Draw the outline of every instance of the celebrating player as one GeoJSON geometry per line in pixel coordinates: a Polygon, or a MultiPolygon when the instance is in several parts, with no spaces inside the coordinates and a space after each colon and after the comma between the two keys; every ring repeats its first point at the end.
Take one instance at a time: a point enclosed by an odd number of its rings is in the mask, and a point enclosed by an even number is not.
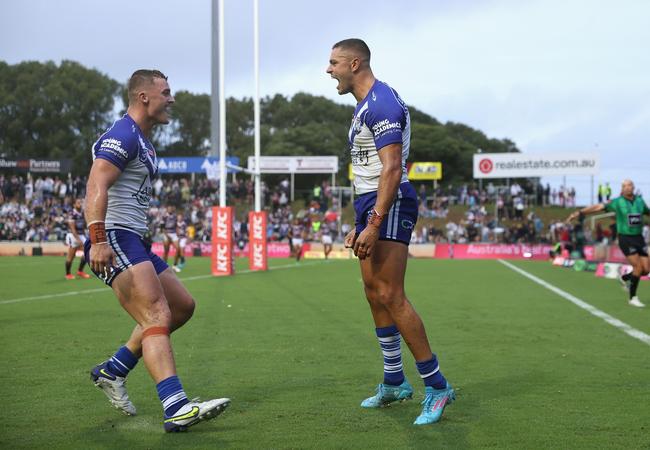
{"type": "Polygon", "coordinates": [[[85,254],[94,273],[112,288],[123,308],[138,322],[126,344],[117,351],[113,357],[92,369],[91,378],[97,386],[103,390],[113,405],[127,414],[133,415],[136,411],[128,396],[125,386],[125,378],[141,356],[156,386],[164,411],[163,424],[166,432],[181,431],[201,421],[215,417],[229,405],[230,401],[227,397],[203,402],[188,400],[177,374],[169,335],[189,320],[193,313],[195,305],[193,298],[163,260],[151,252],[141,237],[147,230],[146,216],[152,191],[151,180],[157,172],[156,152],[149,139],[154,125],[169,123],[168,109],[174,101],[165,75],[156,70],[137,70],[128,81],[129,106],[126,114],[102,135],[93,147],[93,161],[87,185],[86,212],[90,235],[85,245],[85,254]]]}
{"type": "Polygon", "coordinates": [[[358,256],[366,295],[376,327],[376,332],[384,358],[384,381],[378,385],[376,395],[363,401],[361,407],[374,408],[412,397],[412,387],[404,377],[400,345],[402,334],[415,359],[417,368],[425,385],[425,397],[421,414],[415,419],[416,426],[438,422],[446,405],[455,399],[455,392],[440,371],[436,356],[432,354],[422,321],[405,295],[404,282],[410,238],[418,214],[417,195],[407,178],[406,165],[410,142],[410,121],[408,109],[396,92],[386,84],[375,79],[370,66],[370,50],[364,41],[357,39],[347,39],[333,45],[327,73],[338,81],[337,90],[340,95],[352,93],[357,101],[348,137],[355,180],[355,192],[359,194],[355,201],[356,227],[345,237],[345,245],[358,256]]]}
{"type": "Polygon", "coordinates": [[[635,186],[631,180],[624,180],[622,184],[621,195],[605,203],[599,203],[579,210],[572,213],[567,220],[571,221],[581,216],[603,211],[616,213],[616,223],[619,247],[632,267],[633,271],[621,276],[621,280],[629,293],[629,305],[637,307],[642,307],[646,306],[639,300],[637,293],[638,284],[641,276],[646,275],[650,272],[650,266],[647,246],[642,235],[643,225],[642,215],[650,214],[650,210],[641,196],[634,195],[635,186]]]}
{"type": "MultiPolygon", "coordinates": [[[[68,223],[69,231],[66,236],[66,243],[68,246],[68,251],[65,264],[66,273],[65,278],[69,280],[75,279],[75,276],[71,274],[71,267],[77,251],[82,250],[86,239],[85,232],[86,224],[82,209],[82,203],[81,199],[76,199],[73,208],[69,214],[68,223]]],[[[76,274],[82,278],[91,278],[83,269],[86,263],[85,257],[81,256],[79,266],[76,274]]]]}

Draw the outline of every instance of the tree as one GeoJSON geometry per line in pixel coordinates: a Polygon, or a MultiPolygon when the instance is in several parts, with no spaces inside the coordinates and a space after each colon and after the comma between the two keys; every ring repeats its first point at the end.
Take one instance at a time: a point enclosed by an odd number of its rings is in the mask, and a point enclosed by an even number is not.
{"type": "MultiPolygon", "coordinates": [[[[76,172],[87,171],[91,162],[90,149],[93,143],[115,118],[115,99],[122,96],[125,114],[128,100],[125,86],[93,69],[88,69],[75,62],[65,60],[58,66],[54,63],[27,62],[11,65],[0,61],[0,153],[8,157],[26,156],[54,158],[72,158],[76,172]]],[[[339,104],[320,96],[297,92],[292,98],[278,94],[261,100],[261,143],[263,155],[336,155],[340,160],[339,182],[346,180],[349,161],[348,131],[353,111],[352,107],[339,104]]],[[[472,177],[472,157],[480,148],[485,152],[519,152],[512,140],[489,138],[481,131],[461,123],[448,122],[444,124],[414,107],[409,107],[412,127],[409,161],[442,161],[445,180],[454,183],[470,181],[472,177]]],[[[159,152],[174,156],[203,156],[210,151],[210,95],[178,91],[170,125],[155,127],[151,139],[159,152]]],[[[228,154],[239,157],[243,166],[254,151],[253,100],[228,98],[226,102],[226,138],[228,154]]]]}
{"type": "Polygon", "coordinates": [[[88,69],[73,61],[64,61],[58,66],[53,62],[24,62],[12,66],[0,61],[0,153],[11,157],[69,158],[73,160],[73,170],[78,171],[87,170],[92,160],[90,150],[100,133],[109,126],[114,117],[114,103],[120,87],[117,82],[94,69],[88,69]]]}
{"type": "Polygon", "coordinates": [[[179,91],[174,95],[175,102],[172,108],[172,120],[165,133],[169,133],[170,142],[163,144],[160,150],[175,156],[205,156],[210,148],[210,96],[206,94],[193,94],[187,91],[179,91]]]}

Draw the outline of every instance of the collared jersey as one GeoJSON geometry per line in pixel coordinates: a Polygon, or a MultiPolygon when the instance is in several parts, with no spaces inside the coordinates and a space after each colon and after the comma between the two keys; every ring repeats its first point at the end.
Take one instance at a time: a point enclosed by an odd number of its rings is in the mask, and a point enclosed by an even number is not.
{"type": "Polygon", "coordinates": [[[616,214],[617,233],[627,235],[642,235],[643,223],[642,214],[650,214],[650,210],[641,196],[636,196],[631,200],[621,196],[612,200],[605,205],[605,210],[616,214]]]}
{"type": "Polygon", "coordinates": [[[111,163],[120,169],[122,173],[108,191],[108,204],[105,223],[107,229],[124,229],[136,232],[141,236],[147,232],[147,213],[152,192],[152,186],[151,181],[157,171],[157,161],[155,149],[131,117],[127,114],[115,122],[95,143],[92,149],[93,159],[103,159],[111,163]]]}
{"type": "Polygon", "coordinates": [[[410,118],[408,108],[394,89],[377,79],[366,96],[355,108],[349,132],[349,141],[355,190],[358,195],[378,190],[379,178],[383,166],[377,153],[384,147],[391,144],[402,144],[402,174],[401,183],[408,181],[406,167],[406,161],[409,155],[410,137],[410,118]]]}

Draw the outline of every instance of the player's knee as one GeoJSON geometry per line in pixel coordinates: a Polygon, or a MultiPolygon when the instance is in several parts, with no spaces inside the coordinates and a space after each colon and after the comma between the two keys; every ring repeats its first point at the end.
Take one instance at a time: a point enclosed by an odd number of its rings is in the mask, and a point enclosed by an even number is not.
{"type": "Polygon", "coordinates": [[[368,301],[380,304],[388,309],[398,308],[402,306],[405,300],[403,290],[393,288],[389,286],[381,286],[373,289],[369,297],[367,293],[368,301]]]}
{"type": "Polygon", "coordinates": [[[166,298],[163,296],[159,296],[151,301],[149,305],[143,321],[140,325],[144,328],[147,328],[152,326],[163,327],[171,327],[172,317],[166,298]]]}
{"type": "Polygon", "coordinates": [[[178,320],[175,320],[175,322],[179,322],[179,325],[181,325],[188,321],[193,315],[195,310],[196,304],[193,298],[188,295],[182,299],[179,303],[175,311],[175,316],[178,315],[178,320]]]}
{"type": "Polygon", "coordinates": [[[402,307],[405,303],[405,299],[401,291],[392,290],[383,291],[380,295],[380,303],[390,310],[393,309],[398,309],[402,307]]]}

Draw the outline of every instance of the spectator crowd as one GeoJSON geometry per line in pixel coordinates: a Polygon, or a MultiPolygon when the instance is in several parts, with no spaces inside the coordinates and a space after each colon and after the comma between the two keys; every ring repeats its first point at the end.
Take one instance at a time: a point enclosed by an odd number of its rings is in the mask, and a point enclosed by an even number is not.
{"type": "MultiPolygon", "coordinates": [[[[418,186],[420,218],[430,219],[418,223],[413,232],[412,243],[551,243],[566,239],[584,242],[612,242],[615,238],[615,228],[608,223],[598,222],[593,230],[579,225],[571,227],[561,222],[545,224],[533,209],[537,207],[549,205],[575,207],[575,188],[553,189],[540,185],[535,189],[525,188],[514,182],[506,186],[497,187],[490,182],[485,187],[468,184],[430,189],[424,184],[418,186]],[[464,205],[466,209],[461,218],[454,221],[447,220],[451,205],[464,205]],[[432,224],[442,222],[443,226],[436,227],[432,224]]],[[[63,241],[67,232],[67,219],[75,199],[85,197],[86,178],[80,177],[0,175],[0,240],[18,240],[30,242],[63,241]]],[[[273,242],[287,239],[291,225],[297,219],[304,225],[308,239],[317,240],[326,232],[339,242],[351,228],[352,224],[340,223],[341,206],[328,181],[317,184],[305,197],[305,208],[297,211],[292,207],[290,185],[286,178],[271,186],[262,182],[262,202],[268,213],[267,238],[273,242]]],[[[154,179],[149,217],[151,239],[158,240],[167,207],[171,205],[185,216],[189,237],[196,241],[208,242],[211,237],[211,206],[219,204],[219,182],[204,177],[170,178],[154,179]]],[[[243,246],[248,238],[247,213],[254,201],[254,183],[250,178],[233,178],[227,184],[228,203],[241,213],[234,220],[234,241],[243,246]]],[[[607,201],[611,194],[609,185],[598,189],[599,200],[607,201]]]]}

